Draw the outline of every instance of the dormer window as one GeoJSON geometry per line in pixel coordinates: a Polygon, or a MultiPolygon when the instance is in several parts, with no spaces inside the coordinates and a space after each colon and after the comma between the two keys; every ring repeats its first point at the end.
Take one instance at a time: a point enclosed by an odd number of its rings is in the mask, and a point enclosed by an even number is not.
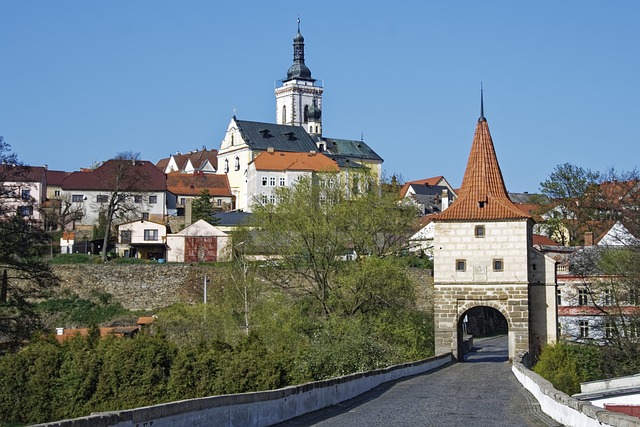
{"type": "Polygon", "coordinates": [[[271,137],[270,133],[268,129],[263,129],[259,131],[259,132],[262,138],[266,138],[267,139],[271,137]]]}
{"type": "Polygon", "coordinates": [[[288,132],[284,134],[287,138],[287,140],[291,141],[295,141],[296,139],[295,133],[293,132],[288,132]]]}
{"type": "Polygon", "coordinates": [[[485,236],[485,226],[483,225],[477,225],[479,226],[475,226],[474,234],[476,238],[484,238],[485,236]]]}
{"type": "Polygon", "coordinates": [[[478,207],[480,208],[484,208],[486,201],[478,201],[478,207]]]}

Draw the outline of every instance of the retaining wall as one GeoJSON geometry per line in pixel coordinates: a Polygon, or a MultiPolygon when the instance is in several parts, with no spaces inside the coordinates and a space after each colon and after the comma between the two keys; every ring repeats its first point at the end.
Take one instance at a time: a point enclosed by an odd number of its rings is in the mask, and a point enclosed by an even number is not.
{"type": "Polygon", "coordinates": [[[443,366],[453,361],[452,353],[416,362],[399,365],[380,370],[372,371],[270,391],[217,396],[174,402],[147,407],[97,414],[86,417],[43,424],[38,426],[57,427],[134,427],[152,426],[157,427],[184,427],[198,425],[209,425],[233,427],[259,427],[271,425],[351,399],[387,382],[427,372],[443,366]]]}
{"type": "Polygon", "coordinates": [[[527,358],[527,353],[519,353],[513,362],[512,370],[518,381],[539,401],[542,411],[563,425],[573,427],[600,427],[604,426],[625,427],[640,427],[640,418],[613,412],[595,406],[588,402],[577,400],[555,389],[551,383],[536,373],[525,367],[522,360],[527,358]]]}

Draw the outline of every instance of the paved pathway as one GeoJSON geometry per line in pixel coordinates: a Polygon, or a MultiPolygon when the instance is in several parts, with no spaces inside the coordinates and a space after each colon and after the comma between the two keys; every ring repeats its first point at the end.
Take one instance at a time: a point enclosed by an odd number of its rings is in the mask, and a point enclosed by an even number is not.
{"type": "Polygon", "coordinates": [[[512,373],[508,358],[506,336],[477,340],[474,344],[475,350],[467,359],[469,363],[456,363],[432,372],[381,385],[370,392],[338,405],[296,418],[277,425],[283,427],[322,426],[327,427],[438,426],[507,426],[511,427],[526,426],[560,426],[542,412],[535,398],[521,386],[512,373]]]}

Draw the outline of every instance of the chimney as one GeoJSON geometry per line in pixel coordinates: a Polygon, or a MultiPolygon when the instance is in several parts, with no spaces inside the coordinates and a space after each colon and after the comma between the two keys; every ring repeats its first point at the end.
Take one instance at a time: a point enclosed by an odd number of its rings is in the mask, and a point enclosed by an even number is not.
{"type": "Polygon", "coordinates": [[[442,191],[441,198],[441,211],[442,211],[446,210],[449,206],[448,190],[447,189],[443,189],[442,191]]]}
{"type": "Polygon", "coordinates": [[[593,246],[594,244],[594,239],[593,232],[585,232],[584,237],[584,246],[593,246]]]}
{"type": "Polygon", "coordinates": [[[64,333],[64,328],[60,327],[59,327],[57,328],[56,329],[56,335],[63,335],[64,333]]]}
{"type": "Polygon", "coordinates": [[[275,149],[274,151],[274,147],[268,147],[267,150],[268,153],[274,153],[275,149]]]}

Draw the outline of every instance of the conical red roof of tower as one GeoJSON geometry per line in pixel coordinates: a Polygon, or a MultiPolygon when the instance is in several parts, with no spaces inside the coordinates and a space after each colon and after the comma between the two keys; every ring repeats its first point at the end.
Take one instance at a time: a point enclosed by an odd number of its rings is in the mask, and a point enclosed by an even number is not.
{"type": "Polygon", "coordinates": [[[458,198],[450,207],[434,218],[435,221],[477,220],[520,219],[532,218],[518,208],[511,202],[507,192],[497,158],[487,122],[482,113],[476,128],[467,165],[461,187],[458,193],[458,198]]]}

